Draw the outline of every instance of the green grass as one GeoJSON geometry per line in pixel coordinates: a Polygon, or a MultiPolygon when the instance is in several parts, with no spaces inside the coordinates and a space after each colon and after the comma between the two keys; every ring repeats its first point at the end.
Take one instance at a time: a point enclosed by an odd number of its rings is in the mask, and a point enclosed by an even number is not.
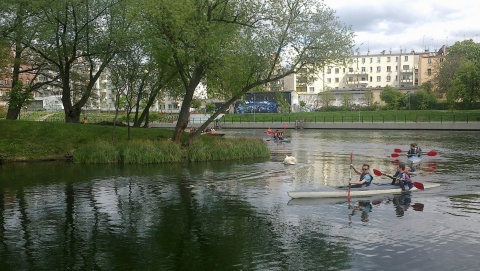
{"type": "MultiPolygon", "coordinates": [[[[66,154],[73,154],[73,161],[79,163],[103,163],[146,164],[170,162],[177,162],[185,160],[192,161],[228,160],[262,157],[269,157],[270,153],[267,146],[262,139],[233,139],[217,137],[201,136],[188,147],[183,147],[169,140],[174,132],[170,130],[141,128],[131,128],[131,140],[128,140],[127,127],[115,127],[115,140],[112,142],[112,126],[105,126],[86,124],[77,124],[54,122],[14,121],[0,120],[0,130],[2,134],[0,138],[0,153],[6,161],[20,161],[64,159],[66,154]]],[[[185,133],[183,139],[187,138],[189,134],[185,133]]]]}
{"type": "Polygon", "coordinates": [[[293,113],[269,113],[255,114],[251,113],[247,114],[226,114],[221,121],[226,123],[237,122],[282,122],[289,123],[298,120],[303,120],[306,122],[327,122],[331,123],[352,122],[437,122],[475,122],[480,120],[480,110],[457,110],[453,111],[447,110],[394,110],[362,111],[362,109],[354,111],[325,111],[315,112],[293,113]]]}

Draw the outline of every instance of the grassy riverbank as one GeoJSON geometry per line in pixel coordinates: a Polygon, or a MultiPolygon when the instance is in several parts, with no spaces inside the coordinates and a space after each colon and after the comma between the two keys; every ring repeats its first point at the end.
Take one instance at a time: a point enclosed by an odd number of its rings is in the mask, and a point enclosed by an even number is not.
{"type": "Polygon", "coordinates": [[[173,143],[169,139],[174,131],[158,129],[131,128],[131,140],[127,140],[128,136],[127,127],[115,127],[115,140],[112,141],[113,126],[70,124],[55,122],[12,121],[0,120],[0,154],[5,162],[14,161],[32,161],[65,159],[72,154],[74,162],[85,163],[160,163],[167,162],[223,160],[239,159],[269,156],[268,146],[260,139],[235,139],[201,136],[198,141],[186,148],[173,143]]]}

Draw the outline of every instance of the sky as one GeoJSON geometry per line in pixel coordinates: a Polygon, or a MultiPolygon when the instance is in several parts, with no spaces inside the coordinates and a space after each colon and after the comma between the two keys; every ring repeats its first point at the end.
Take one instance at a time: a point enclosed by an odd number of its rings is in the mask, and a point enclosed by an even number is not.
{"type": "Polygon", "coordinates": [[[480,43],[480,0],[456,0],[452,1],[442,0],[323,0],[327,6],[336,11],[336,15],[344,25],[351,26],[355,34],[355,47],[361,54],[365,54],[369,51],[373,54],[378,54],[382,51],[397,53],[401,50],[409,52],[413,49],[417,52],[422,52],[426,49],[432,51],[440,49],[444,45],[452,46],[456,41],[470,39],[480,43]]]}

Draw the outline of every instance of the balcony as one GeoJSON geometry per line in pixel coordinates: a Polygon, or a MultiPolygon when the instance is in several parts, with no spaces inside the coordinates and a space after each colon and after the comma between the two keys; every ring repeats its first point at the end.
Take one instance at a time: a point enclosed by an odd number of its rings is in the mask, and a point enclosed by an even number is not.
{"type": "Polygon", "coordinates": [[[357,85],[362,87],[366,87],[368,85],[368,81],[366,80],[350,80],[352,81],[348,81],[344,82],[347,83],[345,84],[350,86],[353,85],[357,85]]]}
{"type": "Polygon", "coordinates": [[[346,71],[346,73],[344,74],[349,75],[367,75],[369,74],[365,71],[366,72],[363,72],[359,70],[355,70],[351,72],[350,71],[346,71]]]}

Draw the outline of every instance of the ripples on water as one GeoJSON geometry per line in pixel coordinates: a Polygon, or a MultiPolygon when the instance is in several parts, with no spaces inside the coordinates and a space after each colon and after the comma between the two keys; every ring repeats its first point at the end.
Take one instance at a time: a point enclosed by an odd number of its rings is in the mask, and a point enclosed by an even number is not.
{"type": "MultiPolygon", "coordinates": [[[[109,166],[87,166],[66,164],[3,165],[0,172],[1,188],[0,270],[96,270],[100,269],[149,270],[431,270],[476,270],[479,255],[480,234],[477,229],[480,218],[480,201],[478,193],[479,159],[474,147],[480,143],[476,133],[427,132],[421,133],[365,131],[288,131],[293,143],[271,144],[272,157],[267,161],[252,161],[121,167],[109,166]],[[394,169],[390,155],[393,149],[409,146],[410,141],[416,141],[427,151],[435,148],[440,154],[436,157],[428,157],[415,172],[415,181],[425,182],[432,181],[443,184],[439,189],[414,193],[409,196],[391,195],[352,200],[349,205],[345,199],[311,200],[290,200],[286,192],[297,189],[329,189],[328,186],[345,185],[349,177],[349,155],[353,153],[355,167],[367,161],[372,168],[391,173],[394,169]],[[281,164],[286,154],[293,154],[298,159],[298,165],[288,166],[281,164]]],[[[241,131],[242,135],[263,136],[260,131],[241,131]]],[[[230,131],[226,136],[235,136],[238,131],[230,131]]],[[[377,182],[388,181],[375,176],[377,182]]]]}

